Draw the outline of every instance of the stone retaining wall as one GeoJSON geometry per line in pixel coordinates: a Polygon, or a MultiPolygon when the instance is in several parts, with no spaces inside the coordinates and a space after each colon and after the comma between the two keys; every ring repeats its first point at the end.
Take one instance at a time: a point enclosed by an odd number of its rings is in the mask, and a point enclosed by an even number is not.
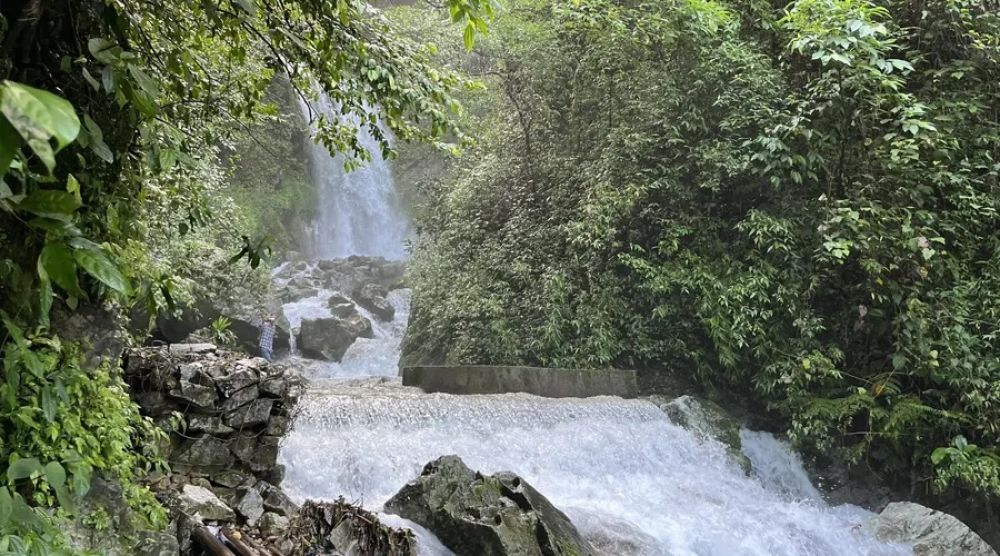
{"type": "Polygon", "coordinates": [[[547,397],[588,397],[605,395],[635,398],[638,391],[636,373],[631,370],[579,370],[552,368],[507,366],[411,366],[403,369],[403,385],[419,387],[427,393],[438,392],[457,394],[494,394],[520,392],[547,397]]]}
{"type": "Polygon", "coordinates": [[[165,456],[173,469],[196,477],[205,477],[232,488],[233,476],[253,476],[277,485],[284,472],[276,463],[279,440],[290,427],[292,407],[301,387],[298,377],[287,375],[283,369],[270,365],[263,359],[218,349],[210,344],[176,344],[169,347],[135,349],[128,355],[125,376],[132,394],[143,412],[170,434],[170,444],[165,456]]]}

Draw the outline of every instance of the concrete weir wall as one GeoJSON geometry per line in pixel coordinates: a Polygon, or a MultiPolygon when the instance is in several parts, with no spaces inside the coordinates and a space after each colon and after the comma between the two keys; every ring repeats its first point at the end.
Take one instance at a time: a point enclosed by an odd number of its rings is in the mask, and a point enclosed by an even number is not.
{"type": "Polygon", "coordinates": [[[636,373],[632,370],[579,370],[552,368],[507,366],[411,366],[403,369],[403,385],[419,387],[427,393],[439,392],[455,394],[492,394],[520,392],[547,397],[587,397],[604,395],[634,398],[638,393],[636,373]]]}

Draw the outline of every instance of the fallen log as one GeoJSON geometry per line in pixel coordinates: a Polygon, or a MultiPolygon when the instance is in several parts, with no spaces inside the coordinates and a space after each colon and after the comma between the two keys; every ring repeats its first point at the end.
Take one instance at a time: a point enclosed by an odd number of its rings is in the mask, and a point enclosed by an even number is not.
{"type": "Polygon", "coordinates": [[[227,527],[221,530],[223,536],[225,540],[230,546],[235,553],[239,556],[262,556],[259,550],[251,547],[242,539],[242,535],[237,531],[227,527]]]}
{"type": "Polygon", "coordinates": [[[208,528],[203,526],[195,529],[192,535],[192,539],[203,548],[208,551],[211,556],[237,556],[222,543],[208,528]]]}

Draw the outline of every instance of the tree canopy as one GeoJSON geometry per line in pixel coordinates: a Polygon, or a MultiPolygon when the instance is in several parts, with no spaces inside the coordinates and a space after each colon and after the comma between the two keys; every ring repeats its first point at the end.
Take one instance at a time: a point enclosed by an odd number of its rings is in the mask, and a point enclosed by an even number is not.
{"type": "Polygon", "coordinates": [[[647,368],[694,378],[707,387],[749,397],[775,414],[797,445],[867,465],[914,492],[969,495],[992,501],[1000,494],[1000,352],[998,348],[998,176],[1000,157],[1000,9],[990,1],[799,0],[780,7],[769,2],[617,2],[582,0],[578,3],[525,2],[503,15],[468,70],[489,80],[498,109],[486,109],[481,148],[429,188],[414,269],[414,306],[404,356],[409,361],[647,368]]]}

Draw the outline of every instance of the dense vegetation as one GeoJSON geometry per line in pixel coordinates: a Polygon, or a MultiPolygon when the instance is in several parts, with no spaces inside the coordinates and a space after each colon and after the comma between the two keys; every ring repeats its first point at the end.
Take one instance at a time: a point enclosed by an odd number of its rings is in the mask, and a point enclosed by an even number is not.
{"type": "MultiPolygon", "coordinates": [[[[396,36],[377,12],[361,1],[153,0],[13,0],[0,3],[0,357],[0,554],[49,554],[66,552],[55,520],[70,513],[96,473],[120,482],[139,519],[153,526],[162,524],[164,514],[141,483],[142,472],[161,465],[154,452],[161,433],[139,415],[122,383],[114,348],[102,354],[90,351],[96,334],[118,332],[117,317],[129,312],[140,322],[200,294],[239,295],[239,287],[260,279],[271,244],[287,248],[296,233],[282,224],[305,210],[303,166],[291,128],[304,122],[277,118],[279,105],[297,104],[288,95],[307,99],[320,90],[358,120],[315,120],[323,144],[363,160],[356,127],[365,126],[389,148],[377,120],[403,140],[421,139],[447,149],[464,138],[454,123],[453,90],[463,84],[455,74],[434,68],[422,46],[396,36]],[[69,335],[79,317],[89,319],[83,334],[69,335]],[[228,266],[243,258],[251,268],[228,266]]],[[[491,13],[491,5],[475,0],[449,0],[450,18],[464,24],[464,41],[469,47],[491,13]]]]}
{"type": "Polygon", "coordinates": [[[517,2],[464,67],[490,84],[492,108],[484,103],[479,147],[450,174],[428,187],[413,271],[415,294],[405,358],[424,361],[660,368],[754,400],[776,412],[799,446],[844,455],[921,494],[943,491],[995,501],[1000,494],[1000,183],[1000,5],[989,0],[798,0],[789,4],[752,1],[551,2],[517,2]]]}

